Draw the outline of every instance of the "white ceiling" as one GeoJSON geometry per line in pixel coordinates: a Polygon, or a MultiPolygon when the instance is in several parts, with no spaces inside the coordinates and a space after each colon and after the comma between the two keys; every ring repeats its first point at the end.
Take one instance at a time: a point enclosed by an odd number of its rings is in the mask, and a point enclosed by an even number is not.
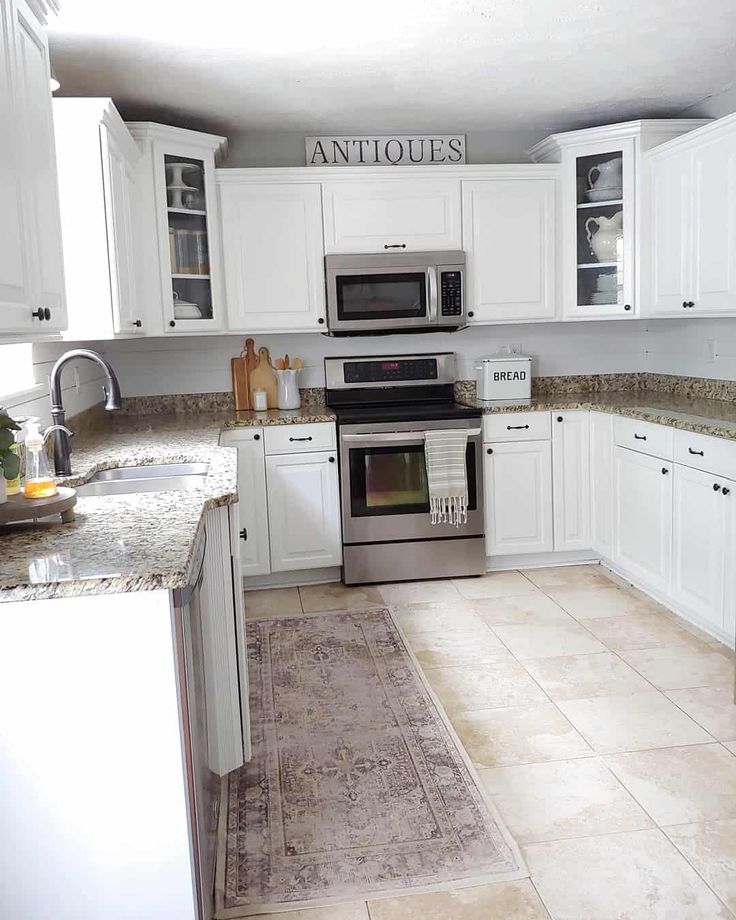
{"type": "Polygon", "coordinates": [[[460,131],[539,129],[559,130],[643,116],[672,115],[731,86],[736,72],[736,2],[729,0],[571,0],[207,0],[62,0],[62,13],[51,25],[52,60],[64,95],[112,95],[127,118],[160,119],[225,133],[246,130],[323,132],[460,131]]]}

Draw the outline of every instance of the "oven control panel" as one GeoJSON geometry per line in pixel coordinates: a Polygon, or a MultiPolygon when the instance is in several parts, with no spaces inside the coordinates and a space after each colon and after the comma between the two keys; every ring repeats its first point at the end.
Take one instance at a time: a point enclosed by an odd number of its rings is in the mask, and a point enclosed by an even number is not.
{"type": "Polygon", "coordinates": [[[442,316],[460,316],[462,312],[462,272],[458,270],[440,270],[440,311],[442,316]]]}
{"type": "Polygon", "coordinates": [[[407,381],[435,381],[438,377],[437,359],[433,357],[428,358],[403,358],[371,359],[363,361],[353,361],[344,365],[344,383],[362,384],[366,385],[407,381]]]}

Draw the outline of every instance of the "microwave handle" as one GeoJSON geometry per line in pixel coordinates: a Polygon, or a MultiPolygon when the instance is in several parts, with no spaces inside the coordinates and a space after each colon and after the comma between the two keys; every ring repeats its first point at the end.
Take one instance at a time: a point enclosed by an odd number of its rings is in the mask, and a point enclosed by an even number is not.
{"type": "Polygon", "coordinates": [[[428,266],[427,271],[429,306],[429,323],[436,323],[438,320],[439,311],[438,296],[437,271],[436,266],[428,266]]]}

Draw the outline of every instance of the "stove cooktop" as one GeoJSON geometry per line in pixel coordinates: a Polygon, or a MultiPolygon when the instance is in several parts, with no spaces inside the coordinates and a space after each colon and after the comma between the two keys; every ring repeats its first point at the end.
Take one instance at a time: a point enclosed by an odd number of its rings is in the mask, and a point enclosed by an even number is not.
{"type": "Polygon", "coordinates": [[[453,420],[465,418],[480,418],[482,414],[481,410],[450,402],[441,401],[412,403],[352,406],[332,406],[336,413],[338,424],[353,424],[379,422],[416,421],[433,420],[453,420]]]}

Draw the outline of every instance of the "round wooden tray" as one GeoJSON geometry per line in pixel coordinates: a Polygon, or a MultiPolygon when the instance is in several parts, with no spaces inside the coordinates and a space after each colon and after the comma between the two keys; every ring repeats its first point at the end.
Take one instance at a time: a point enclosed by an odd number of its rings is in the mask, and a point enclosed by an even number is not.
{"type": "Polygon", "coordinates": [[[7,501],[0,504],[0,525],[40,519],[60,514],[62,523],[69,523],[75,519],[74,507],[77,500],[76,490],[70,488],[58,487],[58,494],[47,498],[29,499],[20,494],[8,496],[7,501]]]}

